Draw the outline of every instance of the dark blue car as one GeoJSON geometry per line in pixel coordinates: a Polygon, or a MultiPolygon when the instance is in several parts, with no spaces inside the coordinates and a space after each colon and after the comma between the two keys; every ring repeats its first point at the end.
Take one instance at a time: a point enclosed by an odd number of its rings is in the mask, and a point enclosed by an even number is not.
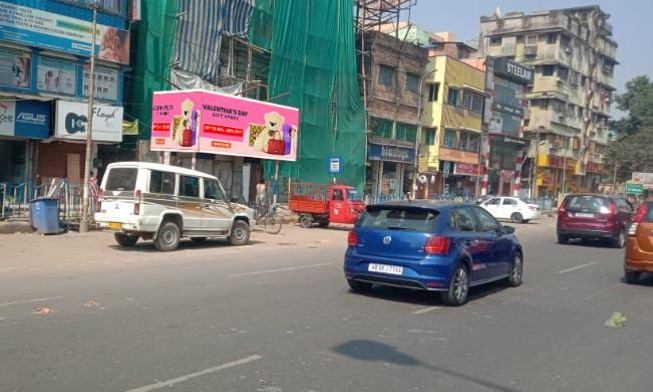
{"type": "Polygon", "coordinates": [[[388,203],[369,206],[348,236],[348,248],[345,255],[344,270],[348,282],[353,292],[363,292],[371,289],[373,284],[379,284],[407,288],[441,292],[443,302],[453,306],[463,305],[467,300],[470,287],[505,279],[508,285],[515,287],[522,283],[523,269],[523,248],[514,234],[514,228],[500,225],[493,216],[479,206],[447,202],[411,201],[410,202],[388,203]]]}

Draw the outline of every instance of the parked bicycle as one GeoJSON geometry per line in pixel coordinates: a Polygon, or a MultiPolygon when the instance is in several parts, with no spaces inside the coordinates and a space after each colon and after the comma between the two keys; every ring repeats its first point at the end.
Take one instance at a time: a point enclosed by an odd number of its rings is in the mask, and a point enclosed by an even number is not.
{"type": "Polygon", "coordinates": [[[272,234],[276,234],[280,232],[282,227],[282,219],[277,216],[278,205],[274,204],[266,203],[259,203],[255,209],[255,226],[262,226],[267,233],[272,234]]]}

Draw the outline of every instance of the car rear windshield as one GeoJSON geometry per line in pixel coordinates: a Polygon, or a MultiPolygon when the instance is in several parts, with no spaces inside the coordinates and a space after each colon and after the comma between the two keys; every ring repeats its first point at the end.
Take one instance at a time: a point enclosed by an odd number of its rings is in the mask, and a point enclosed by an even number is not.
{"type": "Polygon", "coordinates": [[[645,204],[647,208],[647,211],[643,218],[643,222],[648,223],[653,223],[653,202],[646,202],[645,204]]]}
{"type": "Polygon", "coordinates": [[[375,229],[386,229],[403,230],[425,232],[431,232],[435,230],[437,219],[440,213],[435,210],[402,206],[369,206],[366,213],[362,216],[357,225],[357,227],[375,229]]]}
{"type": "Polygon", "coordinates": [[[604,197],[587,195],[579,195],[575,196],[568,196],[565,207],[566,210],[572,212],[583,212],[600,213],[602,208],[603,207],[607,208],[609,205],[609,199],[604,197]]]}
{"type": "Polygon", "coordinates": [[[105,190],[110,191],[134,191],[135,189],[138,171],[138,168],[113,168],[109,170],[107,181],[105,185],[105,190]]]}

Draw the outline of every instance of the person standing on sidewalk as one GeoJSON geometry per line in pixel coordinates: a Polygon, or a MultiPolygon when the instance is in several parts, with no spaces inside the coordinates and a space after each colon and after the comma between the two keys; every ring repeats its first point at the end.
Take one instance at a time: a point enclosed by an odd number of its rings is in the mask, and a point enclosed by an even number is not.
{"type": "Polygon", "coordinates": [[[256,186],[256,205],[257,207],[264,203],[265,201],[266,187],[265,180],[262,178],[256,186]]]}
{"type": "Polygon", "coordinates": [[[99,191],[97,178],[94,172],[92,170],[90,173],[89,183],[90,199],[91,199],[89,204],[90,214],[91,221],[94,221],[94,215],[96,211],[99,195],[99,191]]]}

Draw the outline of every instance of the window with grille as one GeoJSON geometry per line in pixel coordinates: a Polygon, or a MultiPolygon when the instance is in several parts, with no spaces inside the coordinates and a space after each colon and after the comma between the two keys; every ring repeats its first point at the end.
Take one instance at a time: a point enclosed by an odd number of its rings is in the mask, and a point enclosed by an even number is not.
{"type": "Polygon", "coordinates": [[[454,106],[458,106],[458,90],[454,88],[450,87],[448,93],[448,104],[454,106]]]}
{"type": "Polygon", "coordinates": [[[457,144],[456,131],[452,129],[446,129],[445,132],[444,139],[444,143],[443,147],[448,148],[454,149],[457,148],[457,144]]]}
{"type": "Polygon", "coordinates": [[[370,120],[370,126],[372,131],[372,135],[383,138],[390,139],[392,138],[392,122],[393,121],[379,118],[373,117],[370,120]]]}
{"type": "Polygon", "coordinates": [[[420,77],[414,74],[408,73],[406,75],[406,89],[414,93],[418,93],[420,77]]]}
{"type": "Polygon", "coordinates": [[[396,128],[397,133],[396,138],[397,140],[402,141],[414,142],[416,137],[416,126],[414,125],[402,123],[397,123],[396,128]]]}
{"type": "Polygon", "coordinates": [[[438,98],[440,83],[432,83],[434,84],[429,84],[429,93],[428,100],[431,102],[435,102],[439,99],[438,98]]]}
{"type": "Polygon", "coordinates": [[[478,113],[482,113],[483,107],[483,95],[470,91],[463,91],[463,108],[478,113]]]}
{"type": "Polygon", "coordinates": [[[436,139],[436,128],[424,128],[422,132],[423,137],[422,138],[422,142],[424,145],[431,146],[435,145],[436,139]]]}
{"type": "Polygon", "coordinates": [[[395,75],[395,69],[391,67],[384,65],[379,65],[379,82],[381,85],[388,86],[392,86],[394,85],[395,75]]]}

